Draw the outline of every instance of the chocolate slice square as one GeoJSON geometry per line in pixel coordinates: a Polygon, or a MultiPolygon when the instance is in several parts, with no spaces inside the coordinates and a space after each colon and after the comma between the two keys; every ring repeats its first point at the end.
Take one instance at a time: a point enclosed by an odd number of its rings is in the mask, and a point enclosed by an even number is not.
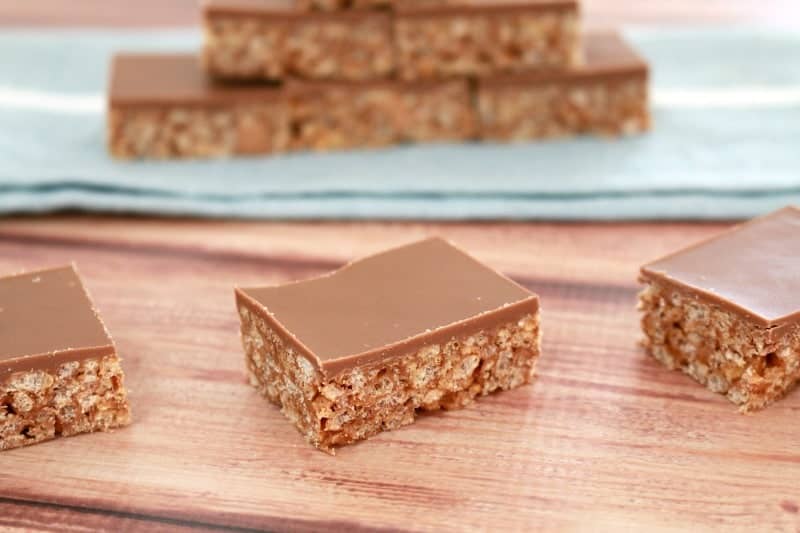
{"type": "Polygon", "coordinates": [[[788,207],[734,228],[722,234],[643,266],[640,279],[647,285],[639,297],[646,350],[669,368],[682,370],[714,392],[724,394],[744,412],[763,408],[785,395],[800,379],[800,236],[800,208],[788,207]]]}
{"type": "Polygon", "coordinates": [[[96,431],[103,431],[130,424],[130,413],[123,381],[124,377],[114,344],[99,317],[74,268],[69,266],[60,268],[0,278],[0,450],[33,444],[58,437],[96,431]]]}
{"type": "Polygon", "coordinates": [[[109,150],[114,157],[122,159],[145,158],[192,158],[275,153],[285,151],[288,145],[289,125],[287,110],[281,88],[271,85],[223,84],[207,78],[197,58],[191,54],[154,54],[122,53],[114,57],[109,89],[107,139],[109,150]]]}
{"type": "Polygon", "coordinates": [[[326,451],[414,422],[417,411],[462,408],[479,396],[516,387],[532,381],[540,349],[538,297],[442,239],[428,239],[356,261],[331,274],[314,279],[273,287],[236,289],[244,350],[251,383],[268,399],[277,404],[311,444],[326,451]]]}
{"type": "Polygon", "coordinates": [[[278,80],[294,77],[310,80],[348,80],[352,81],[387,78],[394,70],[394,51],[392,35],[392,17],[388,11],[362,9],[328,12],[310,12],[303,3],[292,0],[206,0],[203,5],[204,33],[203,64],[210,75],[223,79],[278,80]]]}
{"type": "Polygon", "coordinates": [[[398,80],[354,83],[346,82],[291,82],[286,84],[286,96],[289,108],[291,136],[291,149],[324,151],[337,149],[382,147],[400,143],[462,141],[475,138],[477,122],[472,102],[472,93],[466,79],[422,82],[405,82],[398,80]]]}
{"type": "Polygon", "coordinates": [[[580,134],[596,134],[608,136],[632,135],[648,131],[651,126],[649,107],[649,66],[619,34],[604,32],[592,32],[584,35],[583,44],[585,62],[580,65],[561,70],[536,71],[491,77],[479,81],[477,97],[481,136],[485,139],[501,141],[558,138],[580,134]]]}
{"type": "Polygon", "coordinates": [[[503,0],[407,1],[393,1],[395,11],[394,32],[398,76],[403,79],[445,78],[459,76],[484,78],[500,74],[553,69],[561,69],[580,64],[579,6],[576,0],[503,0]]]}

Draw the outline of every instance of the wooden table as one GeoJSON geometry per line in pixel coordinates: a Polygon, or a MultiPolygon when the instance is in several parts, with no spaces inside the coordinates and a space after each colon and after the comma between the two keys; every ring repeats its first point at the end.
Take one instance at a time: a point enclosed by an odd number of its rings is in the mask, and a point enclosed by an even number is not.
{"type": "MultiPolygon", "coordinates": [[[[547,224],[285,223],[169,220],[73,216],[0,219],[0,273],[76,261],[123,355],[136,422],[117,432],[61,440],[0,454],[0,528],[15,530],[292,530],[433,529],[498,531],[548,529],[621,530],[718,529],[800,531],[800,391],[765,412],[743,417],[725,400],[647,358],[637,346],[636,275],[640,263],[722,229],[725,224],[547,224]],[[443,235],[542,295],[545,340],[538,381],[532,386],[486,398],[466,410],[421,416],[416,424],[341,450],[335,458],[311,449],[285,419],[245,383],[231,287],[303,278],[331,270],[349,259],[433,233],[443,235]]],[[[131,16],[120,8],[128,2],[0,2],[0,21],[95,24],[185,22],[193,13],[194,1],[140,0],[131,16]]],[[[765,1],[694,2],[650,1],[635,9],[623,0],[597,0],[586,6],[595,21],[670,19],[676,4],[693,11],[693,20],[729,20],[755,13],[764,21],[782,16],[765,1]]],[[[788,13],[798,5],[784,3],[788,13]]]]}

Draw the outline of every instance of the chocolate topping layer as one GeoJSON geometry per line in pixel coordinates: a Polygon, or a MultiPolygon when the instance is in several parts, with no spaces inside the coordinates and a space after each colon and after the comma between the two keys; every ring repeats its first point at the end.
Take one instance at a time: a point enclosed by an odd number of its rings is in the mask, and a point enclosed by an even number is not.
{"type": "Polygon", "coordinates": [[[297,3],[293,0],[204,0],[202,4],[203,9],[207,11],[223,13],[277,12],[289,12],[300,11],[297,7],[297,3]]]}
{"type": "Polygon", "coordinates": [[[367,18],[382,18],[389,22],[391,17],[387,12],[380,10],[359,9],[334,11],[311,11],[302,8],[293,0],[206,0],[203,4],[203,12],[206,17],[213,16],[255,17],[266,18],[279,18],[297,20],[351,20],[355,21],[367,18]]]}
{"type": "Polygon", "coordinates": [[[196,55],[190,54],[119,54],[114,58],[110,83],[109,98],[111,106],[163,105],[214,105],[228,103],[245,103],[249,101],[261,102],[281,96],[280,87],[266,84],[234,83],[229,84],[211,80],[203,71],[196,55]]]}
{"type": "Polygon", "coordinates": [[[562,10],[578,10],[578,0],[460,0],[456,2],[433,5],[418,4],[413,2],[407,4],[400,0],[394,4],[394,8],[400,16],[419,16],[423,17],[438,16],[451,16],[476,13],[488,13],[529,12],[538,10],[551,11],[555,9],[562,10]]]}
{"type": "Polygon", "coordinates": [[[40,369],[51,369],[65,362],[114,353],[114,346],[96,312],[76,272],[72,266],[23,274],[0,279],[0,380],[12,372],[40,369]]]}
{"type": "Polygon", "coordinates": [[[284,81],[284,90],[287,96],[298,95],[305,95],[332,90],[346,90],[355,94],[366,91],[386,89],[397,90],[406,93],[413,93],[434,90],[450,85],[467,85],[469,80],[456,78],[436,79],[429,78],[410,80],[401,80],[393,78],[373,79],[360,81],[342,80],[315,80],[311,81],[291,78],[284,81]]]}
{"type": "Polygon", "coordinates": [[[335,375],[343,370],[410,353],[426,345],[446,342],[454,337],[494,326],[537,311],[538,297],[479,262],[444,240],[434,238],[397,248],[351,263],[334,273],[310,280],[274,287],[237,289],[237,298],[256,310],[288,341],[293,344],[325,373],[335,375]]]}
{"type": "Polygon", "coordinates": [[[640,56],[617,33],[601,32],[590,32],[583,36],[582,40],[585,60],[582,65],[562,70],[554,69],[494,76],[480,81],[483,86],[495,86],[519,83],[526,84],[559,81],[596,81],[600,79],[611,79],[622,76],[626,77],[635,76],[647,77],[649,72],[648,66],[645,60],[640,56]]]}
{"type": "Polygon", "coordinates": [[[765,328],[775,328],[800,321],[800,208],[788,207],[736,227],[722,234],[674,253],[642,267],[642,279],[663,282],[696,297],[719,305],[747,317],[765,328]]]}

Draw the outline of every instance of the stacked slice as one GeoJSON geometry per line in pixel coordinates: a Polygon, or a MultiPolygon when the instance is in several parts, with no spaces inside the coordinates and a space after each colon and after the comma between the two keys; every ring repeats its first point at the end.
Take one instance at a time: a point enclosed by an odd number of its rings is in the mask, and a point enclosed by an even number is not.
{"type": "Polygon", "coordinates": [[[110,92],[109,147],[116,157],[203,157],[383,146],[406,142],[539,139],[578,133],[629,134],[648,129],[647,66],[616,34],[590,35],[581,40],[577,1],[573,0],[210,0],[204,6],[205,42],[201,57],[122,54],[115,58],[110,92]]]}

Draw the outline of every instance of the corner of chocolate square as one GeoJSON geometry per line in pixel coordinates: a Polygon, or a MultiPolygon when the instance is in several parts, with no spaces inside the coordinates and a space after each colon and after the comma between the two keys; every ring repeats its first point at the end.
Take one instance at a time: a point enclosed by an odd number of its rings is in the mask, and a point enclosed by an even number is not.
{"type": "Polygon", "coordinates": [[[474,138],[476,134],[477,120],[473,105],[470,85],[466,79],[431,80],[408,82],[397,80],[385,80],[362,82],[313,82],[291,79],[284,84],[289,110],[292,149],[322,151],[336,149],[378,147],[407,142],[428,142],[461,141],[474,138]]]}
{"type": "Polygon", "coordinates": [[[288,146],[288,117],[280,88],[272,84],[222,83],[207,77],[196,55],[183,53],[162,54],[146,53],[120,53],[113,58],[108,100],[107,133],[108,150],[113,157],[121,159],[154,158],[203,158],[258,154],[281,153],[288,146]]]}
{"type": "MultiPolygon", "coordinates": [[[[204,30],[203,58],[208,74],[222,79],[243,80],[280,80],[290,76],[319,80],[341,80],[362,81],[385,78],[393,74],[395,63],[391,12],[380,9],[308,10],[320,6],[321,2],[303,2],[291,0],[208,0],[203,8],[204,30]]],[[[332,8],[339,2],[331,2],[332,8]]]]}
{"type": "Polygon", "coordinates": [[[641,267],[641,281],[646,285],[639,298],[645,347],[650,354],[669,368],[681,370],[713,391],[725,395],[743,411],[761,409],[782,397],[800,381],[800,277],[797,273],[800,263],[800,208],[788,207],[768,215],[754,219],[710,239],[674,253],[641,267]]]}
{"type": "Polygon", "coordinates": [[[394,2],[395,12],[394,34],[398,77],[405,79],[442,78],[463,76],[483,78],[505,73],[567,68],[580,63],[579,8],[576,0],[451,0],[427,1],[415,0],[394,2]]]}
{"type": "Polygon", "coordinates": [[[83,286],[74,265],[0,278],[0,451],[33,444],[59,437],[97,431],[104,431],[129,424],[130,416],[121,364],[114,345],[83,286]]]}
{"type": "Polygon", "coordinates": [[[350,263],[334,273],[306,281],[264,288],[237,288],[236,295],[249,380],[268,400],[277,404],[311,444],[325,451],[412,423],[417,411],[462,408],[477,397],[532,382],[540,351],[539,298],[442,239],[434,238],[403,246],[350,263]]]}
{"type": "Polygon", "coordinates": [[[649,131],[652,121],[649,106],[649,68],[647,63],[618,33],[593,31],[584,34],[582,46],[584,61],[579,65],[559,70],[534,70],[483,78],[478,81],[477,102],[481,134],[486,139],[506,141],[555,138],[581,134],[595,134],[605,136],[627,136],[649,131]]]}

